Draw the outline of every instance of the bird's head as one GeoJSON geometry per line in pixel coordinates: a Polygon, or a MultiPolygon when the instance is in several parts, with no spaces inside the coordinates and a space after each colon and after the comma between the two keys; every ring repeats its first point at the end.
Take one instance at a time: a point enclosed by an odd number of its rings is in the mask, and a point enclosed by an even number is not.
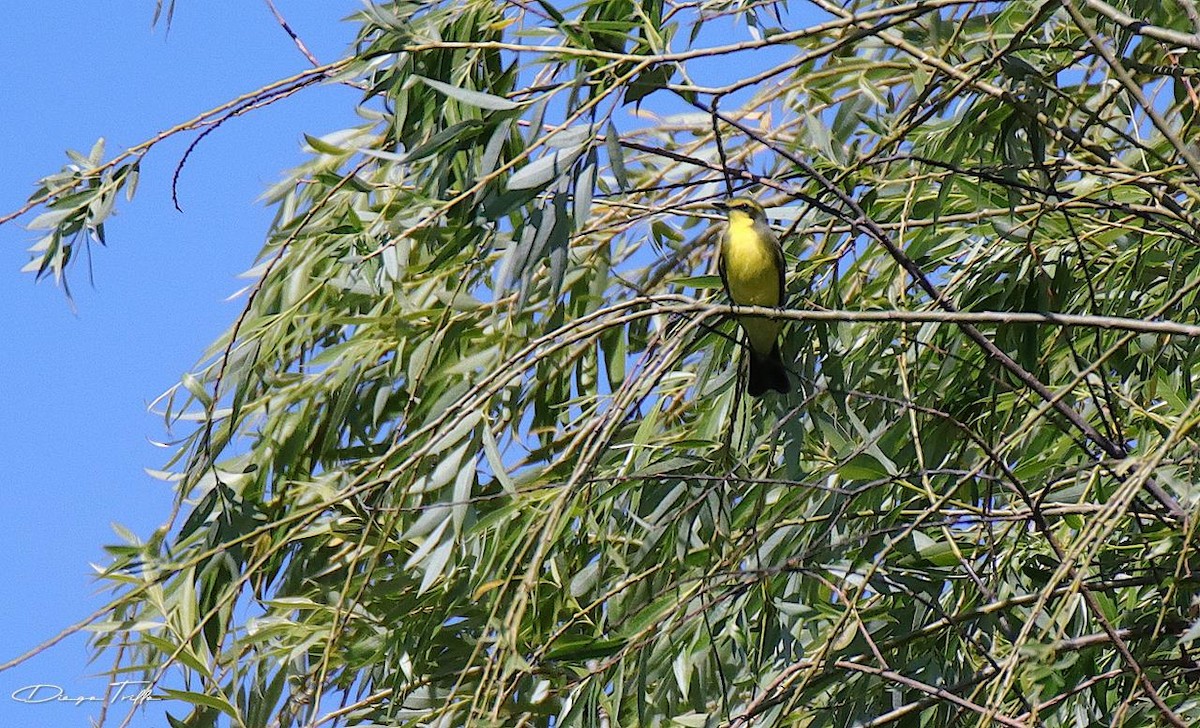
{"type": "Polygon", "coordinates": [[[766,214],[763,207],[754,200],[747,198],[734,198],[727,201],[713,203],[714,207],[725,210],[730,221],[735,223],[745,221],[754,222],[759,221],[766,222],[766,214]]]}

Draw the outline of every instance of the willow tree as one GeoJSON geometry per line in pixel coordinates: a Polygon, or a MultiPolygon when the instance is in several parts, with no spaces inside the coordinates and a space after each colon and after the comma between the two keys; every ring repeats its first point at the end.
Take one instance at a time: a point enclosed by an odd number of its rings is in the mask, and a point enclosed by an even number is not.
{"type": "MultiPolygon", "coordinates": [[[[267,193],[277,213],[235,320],[194,371],[161,400],[169,424],[187,434],[170,465],[180,507],[152,537],[113,548],[111,608],[90,627],[118,670],[144,671],[175,699],[174,718],[188,725],[996,725],[1191,724],[1199,721],[1195,571],[1197,369],[1200,154],[1192,143],[1200,100],[1200,15],[1191,2],[827,2],[804,4],[591,0],[578,3],[472,1],[368,3],[347,57],[259,90],[178,129],[188,135],[317,83],[360,87],[360,126],[308,138],[309,159],[267,193]],[[790,301],[783,343],[795,391],[756,400],[745,397],[741,344],[712,268],[715,199],[749,194],[765,204],[788,253],[790,301]]],[[[133,179],[152,142],[106,160],[98,152],[45,179],[19,215],[41,212],[31,269],[61,279],[133,179]]]]}

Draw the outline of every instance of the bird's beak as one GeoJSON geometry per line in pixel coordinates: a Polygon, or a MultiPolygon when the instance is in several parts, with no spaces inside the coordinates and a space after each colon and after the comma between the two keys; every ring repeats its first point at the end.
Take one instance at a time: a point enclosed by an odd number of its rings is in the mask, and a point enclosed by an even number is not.
{"type": "Polygon", "coordinates": [[[728,203],[723,201],[715,201],[710,204],[715,208],[721,210],[725,210],[729,209],[728,203]]]}

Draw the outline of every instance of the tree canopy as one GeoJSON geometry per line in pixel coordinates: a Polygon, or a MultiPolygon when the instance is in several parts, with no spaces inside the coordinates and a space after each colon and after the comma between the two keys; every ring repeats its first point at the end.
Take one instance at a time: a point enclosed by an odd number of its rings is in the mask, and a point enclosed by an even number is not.
{"type": "MultiPolygon", "coordinates": [[[[203,136],[229,118],[320,83],[360,87],[360,126],[307,137],[309,159],[266,193],[277,214],[231,328],[160,405],[180,441],[168,468],[179,505],[157,533],[111,547],[111,608],[87,626],[120,671],[144,672],[179,702],[175,725],[909,726],[967,724],[1016,726],[1187,725],[1199,722],[1195,548],[1198,337],[1200,153],[1193,141],[1200,100],[1200,12],[1187,0],[829,2],[459,0],[455,2],[371,2],[351,19],[361,30],[347,55],[233,101],[172,131],[203,136]],[[708,205],[733,193],[762,200],[787,252],[790,301],[782,347],[797,389],[783,397],[746,398],[740,343],[712,264],[719,216],[708,205]]],[[[65,282],[122,194],[130,195],[154,140],[107,158],[100,147],[42,181],[20,215],[40,234],[29,269],[65,282]]]]}

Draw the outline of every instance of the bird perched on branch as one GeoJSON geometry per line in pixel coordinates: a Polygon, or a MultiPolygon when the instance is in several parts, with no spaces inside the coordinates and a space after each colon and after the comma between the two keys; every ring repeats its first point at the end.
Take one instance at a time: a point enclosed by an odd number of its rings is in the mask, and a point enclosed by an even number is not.
{"type": "MultiPolygon", "coordinates": [[[[713,203],[715,207],[727,211],[728,223],[721,237],[718,268],[725,290],[734,304],[752,306],[783,307],[786,301],[785,264],[781,245],[768,224],[764,208],[752,199],[735,198],[726,202],[713,203]]],[[[740,316],[737,321],[746,334],[749,362],[748,393],[757,398],[769,390],[785,394],[790,388],[785,366],[781,357],[778,340],[783,321],[756,316],[740,316]]]]}

